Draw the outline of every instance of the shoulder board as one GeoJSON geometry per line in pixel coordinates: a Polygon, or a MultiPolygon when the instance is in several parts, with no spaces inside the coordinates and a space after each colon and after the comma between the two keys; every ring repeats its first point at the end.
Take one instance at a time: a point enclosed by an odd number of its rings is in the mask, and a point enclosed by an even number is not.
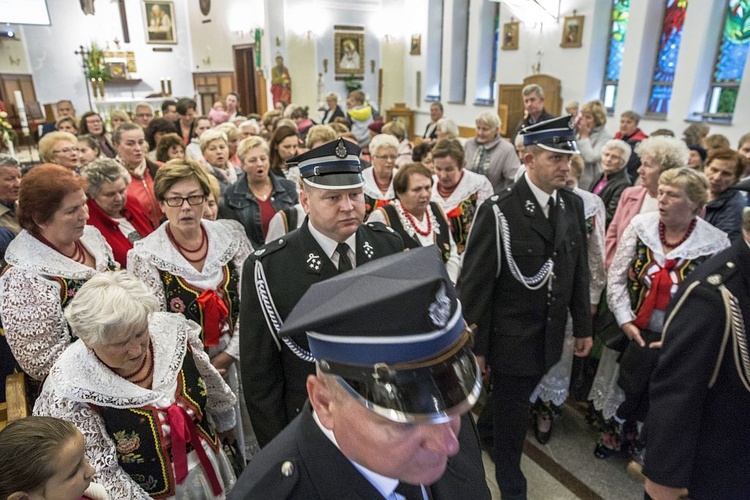
{"type": "Polygon", "coordinates": [[[507,188],[503,189],[500,193],[496,194],[495,194],[488,199],[488,201],[494,202],[498,202],[508,197],[509,197],[512,192],[511,186],[507,188]]]}
{"type": "Polygon", "coordinates": [[[395,235],[397,235],[395,231],[390,227],[380,222],[368,222],[363,225],[377,232],[381,232],[388,233],[395,235]]]}
{"type": "Polygon", "coordinates": [[[268,243],[259,249],[253,252],[251,255],[256,258],[262,258],[284,247],[287,241],[286,237],[283,236],[275,241],[268,243]]]}
{"type": "Polygon", "coordinates": [[[737,266],[734,262],[728,261],[705,278],[706,285],[713,288],[717,288],[725,283],[738,271],[737,266]]]}
{"type": "Polygon", "coordinates": [[[278,498],[286,498],[290,496],[296,485],[300,477],[299,470],[299,465],[293,460],[287,460],[275,464],[267,470],[265,474],[258,479],[249,491],[245,491],[246,495],[245,498],[260,498],[267,497],[278,498]]]}

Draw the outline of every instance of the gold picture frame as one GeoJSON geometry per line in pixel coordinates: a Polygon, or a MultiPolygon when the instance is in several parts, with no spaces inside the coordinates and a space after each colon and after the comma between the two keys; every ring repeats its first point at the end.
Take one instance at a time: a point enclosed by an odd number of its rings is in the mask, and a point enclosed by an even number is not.
{"type": "Polygon", "coordinates": [[[148,0],[144,0],[142,4],[144,23],[144,27],[147,44],[177,44],[176,28],[175,21],[174,4],[172,0],[160,0],[156,1],[148,0]]]}
{"type": "Polygon", "coordinates": [[[562,38],[560,46],[564,48],[576,48],[582,46],[582,39],[584,23],[584,16],[574,15],[576,16],[568,16],[564,18],[562,38]]]}
{"type": "Polygon", "coordinates": [[[365,46],[364,33],[338,32],[334,32],[334,64],[335,74],[342,75],[364,75],[365,71],[365,46]]]}
{"type": "Polygon", "coordinates": [[[416,34],[411,36],[410,55],[421,55],[421,34],[416,34]]]}
{"type": "Polygon", "coordinates": [[[519,46],[519,22],[510,22],[503,25],[503,36],[501,48],[503,50],[518,50],[519,46]]]}

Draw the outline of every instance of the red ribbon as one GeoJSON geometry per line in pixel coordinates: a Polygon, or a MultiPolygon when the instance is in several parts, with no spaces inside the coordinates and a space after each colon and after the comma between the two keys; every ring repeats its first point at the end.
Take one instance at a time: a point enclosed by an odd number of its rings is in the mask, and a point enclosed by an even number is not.
{"type": "Polygon", "coordinates": [[[222,321],[228,317],[229,311],[221,295],[217,294],[215,290],[206,290],[196,299],[204,314],[203,328],[204,332],[204,346],[215,346],[219,345],[219,341],[222,321]]]}
{"type": "Polygon", "coordinates": [[[375,205],[375,209],[382,207],[386,205],[391,201],[389,200],[377,199],[375,205]]]}
{"type": "Polygon", "coordinates": [[[222,488],[215,471],[201,443],[197,426],[187,413],[185,409],[174,403],[167,410],[167,414],[170,430],[172,454],[177,484],[182,484],[188,475],[187,458],[187,442],[190,442],[197,454],[200,462],[209,479],[214,495],[222,494],[222,488]]]}
{"type": "Polygon", "coordinates": [[[674,284],[670,276],[670,271],[676,266],[677,260],[673,259],[667,259],[663,267],[659,267],[658,271],[650,275],[651,281],[651,287],[642,304],[639,310],[634,324],[641,329],[646,329],[649,323],[652,314],[654,310],[665,310],[671,298],[671,288],[674,284]]]}
{"type": "Polygon", "coordinates": [[[446,214],[446,217],[450,219],[458,217],[462,215],[462,208],[460,204],[446,214]]]}

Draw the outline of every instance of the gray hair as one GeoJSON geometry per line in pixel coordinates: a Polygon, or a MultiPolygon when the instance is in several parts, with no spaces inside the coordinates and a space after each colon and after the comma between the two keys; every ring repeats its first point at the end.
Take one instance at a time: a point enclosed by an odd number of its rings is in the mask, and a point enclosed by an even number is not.
{"type": "Polygon", "coordinates": [[[660,167],[661,172],[671,168],[677,168],[686,167],[689,159],[689,150],[684,141],[673,137],[663,136],[652,136],[639,143],[635,151],[642,159],[645,156],[650,156],[660,167]]]}
{"type": "Polygon", "coordinates": [[[370,154],[374,155],[378,154],[380,149],[391,148],[398,150],[399,145],[398,140],[393,136],[389,134],[379,134],[372,138],[369,145],[370,154]]]}
{"type": "Polygon", "coordinates": [[[447,133],[452,138],[457,138],[459,135],[459,131],[458,127],[454,121],[446,118],[442,118],[437,121],[436,126],[438,130],[442,133],[447,133]]]}
{"type": "Polygon", "coordinates": [[[200,138],[200,146],[201,152],[204,152],[210,142],[220,139],[224,141],[225,144],[228,144],[228,139],[227,134],[219,130],[213,129],[209,129],[202,134],[200,138]]]}
{"type": "Polygon", "coordinates": [[[532,93],[536,93],[539,98],[544,98],[544,90],[540,85],[536,84],[530,84],[523,87],[522,91],[522,95],[525,97],[532,93]]]}
{"type": "Polygon", "coordinates": [[[88,182],[86,193],[89,198],[94,198],[99,195],[102,187],[105,183],[114,183],[121,179],[128,185],[131,181],[131,177],[127,170],[116,161],[109,158],[98,158],[89,163],[83,170],[81,174],[88,182]]]}
{"type": "Polygon", "coordinates": [[[153,106],[150,104],[146,102],[139,102],[135,105],[134,110],[136,110],[139,108],[148,108],[152,114],[154,111],[153,106]]]}
{"type": "Polygon", "coordinates": [[[623,160],[623,165],[627,164],[630,158],[632,151],[631,146],[626,142],[622,140],[618,139],[610,139],[603,144],[602,152],[605,149],[619,149],[622,153],[623,160]]]}
{"type": "Polygon", "coordinates": [[[126,271],[96,274],[83,285],[65,309],[64,314],[73,334],[79,338],[89,347],[93,345],[106,345],[127,341],[135,335],[148,329],[148,319],[150,314],[159,310],[159,301],[141,281],[126,271]]]}
{"type": "Polygon", "coordinates": [[[254,119],[250,119],[243,122],[238,127],[240,131],[244,128],[247,127],[252,127],[255,129],[255,133],[259,135],[261,127],[258,122],[254,119]]]}
{"type": "Polygon", "coordinates": [[[485,111],[480,114],[475,121],[496,129],[500,127],[502,122],[500,118],[497,113],[489,111],[485,111]]]}
{"type": "Polygon", "coordinates": [[[4,154],[0,153],[0,167],[11,167],[20,168],[20,164],[18,160],[14,157],[8,154],[4,154]]]}

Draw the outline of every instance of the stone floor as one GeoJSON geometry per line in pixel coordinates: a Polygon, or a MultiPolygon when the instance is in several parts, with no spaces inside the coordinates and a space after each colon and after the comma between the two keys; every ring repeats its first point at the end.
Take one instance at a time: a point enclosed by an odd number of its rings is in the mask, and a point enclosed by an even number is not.
{"type": "MultiPolygon", "coordinates": [[[[585,421],[581,411],[566,404],[561,420],[556,421],[552,438],[546,445],[540,445],[535,439],[530,428],[528,434],[521,466],[528,482],[528,500],[571,500],[575,499],[594,500],[639,500],[643,498],[643,486],[641,482],[626,471],[628,460],[624,457],[612,457],[606,460],[601,460],[594,457],[593,452],[596,434],[585,421]]],[[[494,466],[488,455],[484,452],[483,456],[488,483],[494,500],[501,498],[494,475],[494,466]]]]}

